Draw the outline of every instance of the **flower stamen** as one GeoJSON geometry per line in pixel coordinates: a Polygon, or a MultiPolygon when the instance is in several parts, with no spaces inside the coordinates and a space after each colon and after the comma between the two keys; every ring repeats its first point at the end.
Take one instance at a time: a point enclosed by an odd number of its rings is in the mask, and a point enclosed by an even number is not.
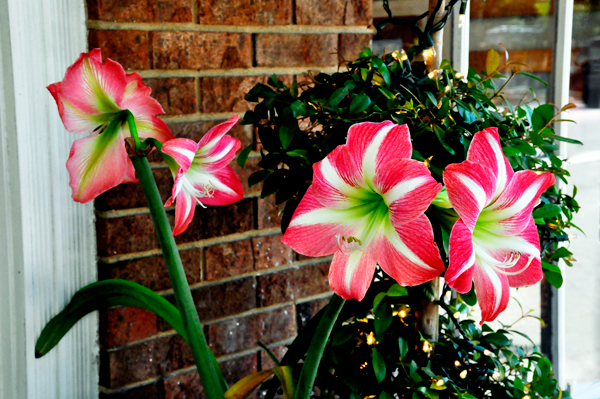
{"type": "Polygon", "coordinates": [[[506,275],[517,275],[522,273],[530,266],[532,262],[535,257],[532,255],[530,255],[527,262],[524,267],[519,270],[513,272],[509,272],[501,269],[507,269],[515,266],[518,262],[521,256],[520,252],[513,252],[513,253],[505,255],[505,262],[499,262],[496,264],[489,264],[496,272],[506,275]]]}
{"type": "Polygon", "coordinates": [[[362,245],[363,245],[361,240],[355,237],[351,236],[347,238],[340,235],[336,235],[337,244],[341,252],[345,255],[349,255],[353,252],[357,250],[362,251],[362,245]]]}

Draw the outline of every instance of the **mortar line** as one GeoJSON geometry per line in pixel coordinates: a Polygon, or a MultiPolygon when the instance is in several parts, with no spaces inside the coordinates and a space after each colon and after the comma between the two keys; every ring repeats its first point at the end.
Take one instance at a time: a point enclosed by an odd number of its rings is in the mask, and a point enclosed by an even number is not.
{"type": "Polygon", "coordinates": [[[343,33],[366,34],[372,34],[376,33],[375,29],[365,26],[333,26],[311,25],[249,25],[245,26],[231,25],[204,25],[186,22],[170,22],[154,23],[132,22],[117,22],[94,20],[87,20],[87,28],[90,30],[126,30],[149,31],[165,31],[217,33],[267,33],[290,34],[332,34],[343,33]]]}
{"type": "Polygon", "coordinates": [[[338,70],[337,66],[309,66],[300,67],[258,67],[242,68],[222,69],[218,68],[214,69],[197,70],[191,69],[156,69],[134,70],[144,78],[179,78],[202,77],[233,77],[256,76],[269,76],[273,74],[280,75],[300,75],[309,70],[315,70],[327,73],[333,73],[338,70]]]}

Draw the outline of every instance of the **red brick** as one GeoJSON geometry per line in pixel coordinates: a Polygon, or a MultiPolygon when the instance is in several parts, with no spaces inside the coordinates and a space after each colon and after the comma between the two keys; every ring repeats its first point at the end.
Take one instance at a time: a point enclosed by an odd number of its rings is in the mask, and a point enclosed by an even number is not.
{"type": "Polygon", "coordinates": [[[134,1],[112,0],[87,0],[88,19],[108,21],[127,22],[192,22],[191,0],[138,0],[134,1]]]}
{"type": "Polygon", "coordinates": [[[102,48],[103,59],[110,58],[119,63],[126,69],[149,69],[150,65],[150,61],[148,45],[148,33],[143,31],[111,30],[90,30],[88,36],[89,48],[102,48]]]}
{"type": "MultiPolygon", "coordinates": [[[[273,195],[263,199],[258,199],[258,211],[257,215],[258,221],[258,228],[261,229],[267,228],[276,227],[280,226],[281,220],[280,210],[283,209],[283,205],[275,205],[275,196],[273,195]]],[[[262,183],[254,187],[258,187],[258,191],[262,190],[262,183]]]]}
{"type": "Polygon", "coordinates": [[[554,14],[554,1],[544,2],[517,2],[509,0],[497,0],[487,2],[483,0],[476,0],[471,2],[471,7],[470,12],[471,18],[492,18],[518,16],[522,17],[534,15],[543,15],[541,5],[548,5],[548,11],[550,14],[554,14]]]}
{"type": "MultiPolygon", "coordinates": [[[[95,208],[100,211],[128,209],[142,207],[147,207],[147,203],[144,196],[143,192],[139,183],[126,183],[115,187],[98,196],[95,200],[95,208]]],[[[164,202],[170,197],[173,185],[173,181],[172,174],[168,168],[153,169],[153,174],[163,201],[164,202]]]]}
{"type": "Polygon", "coordinates": [[[213,285],[194,290],[192,294],[201,320],[205,322],[219,318],[233,315],[256,308],[256,283],[254,277],[251,277],[217,285],[213,285]]]}
{"type": "MultiPolygon", "coordinates": [[[[97,247],[99,256],[106,256],[158,249],[159,247],[150,214],[139,215],[108,219],[97,219],[96,224],[97,247]]],[[[227,206],[202,208],[197,206],[196,215],[185,232],[176,237],[177,243],[184,243],[246,231],[252,229],[253,209],[251,200],[245,199],[227,206]]],[[[174,222],[174,211],[167,211],[172,226],[174,222]]]]}
{"type": "Polygon", "coordinates": [[[304,25],[362,25],[366,26],[372,24],[372,0],[332,0],[324,2],[316,2],[312,0],[296,0],[296,23],[304,25]]]}
{"type": "Polygon", "coordinates": [[[291,263],[295,260],[295,253],[290,247],[281,242],[282,235],[277,235],[273,236],[268,236],[253,238],[252,240],[254,256],[255,270],[262,270],[280,266],[291,263]]]}
{"type": "Polygon", "coordinates": [[[224,33],[180,32],[153,32],[152,37],[153,59],[153,67],[157,69],[205,69],[247,67],[252,67],[252,47],[250,34],[224,33]]]}
{"type": "MultiPolygon", "coordinates": [[[[224,122],[224,120],[216,120],[214,121],[204,121],[185,123],[171,123],[168,125],[171,131],[176,137],[192,139],[197,142],[212,128],[218,124],[224,122]]],[[[253,137],[254,127],[247,125],[242,125],[238,122],[229,132],[228,134],[240,140],[242,144],[242,149],[253,143],[253,137]]]]}
{"type": "Polygon", "coordinates": [[[330,291],[328,277],[329,263],[320,263],[322,264],[313,265],[290,269],[282,272],[263,275],[258,277],[258,287],[260,306],[269,306],[289,301],[295,301],[307,297],[330,291]]]}
{"type": "Polygon", "coordinates": [[[148,341],[138,344],[111,351],[101,351],[100,372],[100,385],[112,389],[119,388],[129,384],[160,376],[193,365],[194,361],[188,344],[179,336],[170,336],[148,341]]]}
{"type": "Polygon", "coordinates": [[[206,248],[205,257],[206,255],[206,280],[209,281],[226,277],[235,276],[254,271],[254,260],[251,240],[245,240],[213,246],[206,248]]]}
{"type": "Polygon", "coordinates": [[[141,399],[139,398],[147,399],[164,399],[164,388],[162,379],[147,385],[139,386],[123,391],[108,394],[106,393],[100,392],[99,399],[141,399]]]}
{"type": "Polygon", "coordinates": [[[373,35],[367,34],[340,34],[340,56],[342,60],[348,62],[357,59],[359,52],[361,52],[365,46],[369,47],[373,35]]]}
{"type": "Polygon", "coordinates": [[[302,303],[301,303],[296,306],[296,310],[298,319],[299,328],[303,328],[310,319],[329,303],[330,298],[324,298],[302,303]]]}
{"type": "MultiPolygon", "coordinates": [[[[264,350],[261,350],[260,353],[261,366],[261,370],[266,370],[275,367],[275,364],[264,350]]],[[[284,345],[282,345],[275,347],[269,349],[274,356],[280,361],[282,360],[284,356],[288,349],[288,347],[284,345]]]]}
{"type": "Polygon", "coordinates": [[[106,347],[112,347],[121,346],[131,342],[150,337],[158,333],[157,324],[157,316],[150,312],[140,308],[132,307],[124,307],[115,309],[105,310],[100,312],[99,336],[101,344],[106,347]]]}
{"type": "Polygon", "coordinates": [[[198,0],[198,15],[200,24],[217,25],[280,25],[292,23],[292,4],[291,0],[255,0],[251,1],[245,0],[198,0]]]}
{"type": "Polygon", "coordinates": [[[334,34],[315,35],[317,34],[257,34],[256,39],[256,60],[258,66],[333,66],[337,65],[337,59],[336,52],[338,45],[338,36],[334,34]]]}
{"type": "MultiPolygon", "coordinates": [[[[100,264],[98,268],[99,276],[100,280],[115,278],[123,279],[135,282],[155,291],[160,291],[170,289],[171,285],[169,277],[162,254],[150,257],[127,261],[118,262],[114,264],[100,264]]],[[[189,284],[195,284],[200,282],[202,278],[202,249],[193,249],[191,250],[179,251],[189,284]]]]}
{"type": "Polygon", "coordinates": [[[262,313],[255,314],[241,318],[216,323],[208,326],[208,340],[210,345],[216,356],[233,353],[256,347],[258,341],[268,344],[287,339],[295,335],[296,331],[295,312],[294,306],[290,305],[285,307],[262,313]]]}
{"type": "Polygon", "coordinates": [[[195,84],[195,78],[164,78],[162,79],[144,79],[144,83],[148,86],[152,88],[152,97],[159,101],[167,115],[177,115],[195,113],[197,110],[195,84]]]}
{"type": "Polygon", "coordinates": [[[257,83],[266,81],[265,77],[259,76],[245,76],[243,77],[212,77],[200,78],[200,110],[205,113],[224,112],[243,112],[253,107],[243,98],[257,83]]]}

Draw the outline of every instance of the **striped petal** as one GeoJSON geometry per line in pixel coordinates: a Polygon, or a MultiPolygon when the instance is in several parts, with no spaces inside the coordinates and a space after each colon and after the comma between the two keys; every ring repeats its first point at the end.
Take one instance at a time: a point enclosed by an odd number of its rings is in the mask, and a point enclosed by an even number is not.
{"type": "Polygon", "coordinates": [[[373,183],[374,188],[382,195],[389,209],[392,225],[398,228],[402,225],[412,221],[424,213],[443,186],[435,180],[423,162],[409,159],[397,159],[387,163],[384,167],[380,168],[373,183]]]}
{"type": "Polygon", "coordinates": [[[87,53],[82,53],[76,62],[67,69],[65,76],[61,83],[61,92],[65,99],[77,109],[86,114],[91,115],[118,112],[127,86],[127,81],[125,72],[121,65],[109,59],[103,64],[100,49],[95,49],[87,53]]]}
{"type": "Polygon", "coordinates": [[[497,128],[491,127],[479,132],[475,134],[468,151],[467,160],[487,166],[493,176],[494,186],[492,200],[497,198],[504,189],[513,176],[514,172],[502,150],[497,128]]]}
{"type": "MultiPolygon", "coordinates": [[[[229,165],[219,170],[207,175],[208,184],[211,189],[214,190],[210,196],[198,198],[204,205],[219,206],[228,205],[236,202],[242,199],[244,194],[242,184],[239,178],[234,171],[232,167],[229,165]]],[[[203,187],[196,185],[195,188],[199,189],[203,187]]]]}
{"type": "Polygon", "coordinates": [[[203,165],[203,167],[209,171],[213,171],[221,169],[231,163],[235,157],[236,153],[241,148],[241,142],[236,138],[226,135],[220,138],[216,144],[207,149],[202,147],[199,145],[196,154],[195,162],[203,165]]]}
{"type": "Polygon", "coordinates": [[[84,203],[93,199],[105,191],[126,181],[132,181],[136,178],[126,151],[122,132],[118,129],[112,132],[108,131],[101,134],[96,133],[75,141],[72,145],[68,161],[66,165],[70,176],[70,185],[73,191],[72,197],[75,201],[84,203]]]}
{"type": "Polygon", "coordinates": [[[387,223],[384,228],[383,235],[376,257],[378,263],[383,270],[401,285],[406,286],[418,285],[438,277],[446,269],[440,256],[438,247],[434,241],[433,231],[430,221],[424,214],[412,221],[403,225],[399,228],[394,228],[391,223],[387,223]]]}
{"type": "Polygon", "coordinates": [[[357,225],[356,221],[348,211],[327,208],[315,198],[313,185],[311,186],[304,195],[293,216],[291,221],[282,238],[282,242],[290,246],[298,253],[309,256],[321,256],[333,254],[339,249],[336,236],[353,237],[356,230],[360,230],[362,226],[357,225]]]}
{"type": "Polygon", "coordinates": [[[357,167],[362,172],[363,178],[367,183],[373,182],[377,170],[392,160],[402,158],[410,158],[412,154],[412,147],[409,130],[406,124],[401,126],[389,121],[377,123],[369,122],[359,123],[351,126],[348,133],[347,145],[357,167]]]}
{"type": "Polygon", "coordinates": [[[199,147],[204,151],[208,151],[212,149],[219,141],[241,118],[237,115],[233,115],[226,121],[217,125],[208,131],[202,138],[199,143],[199,147]]]}
{"type": "Polygon", "coordinates": [[[481,212],[484,208],[493,198],[495,187],[494,175],[489,169],[472,161],[467,160],[459,164],[452,164],[447,166],[444,172],[443,178],[448,194],[449,199],[455,210],[468,228],[473,231],[481,212]]]}
{"type": "Polygon", "coordinates": [[[336,251],[329,270],[329,282],[333,291],[344,299],[353,299],[362,300],[364,297],[372,280],[376,266],[375,256],[378,248],[377,242],[374,242],[363,250],[357,250],[349,254],[345,254],[340,251],[336,251]]]}
{"type": "Polygon", "coordinates": [[[494,321],[500,313],[505,310],[508,304],[510,292],[507,276],[498,274],[488,265],[480,262],[479,267],[475,267],[473,272],[475,288],[479,305],[482,313],[482,319],[481,323],[494,321]]]}
{"type": "Polygon", "coordinates": [[[152,89],[142,84],[142,77],[137,73],[131,73],[126,75],[126,79],[127,83],[121,104],[121,109],[128,109],[135,116],[154,116],[165,113],[159,102],[150,96],[152,89]]]}
{"type": "Polygon", "coordinates": [[[193,197],[184,190],[180,190],[175,200],[176,205],[175,212],[175,224],[173,230],[173,235],[175,236],[180,234],[184,232],[187,228],[192,220],[194,215],[197,202],[193,197]]]}
{"type": "Polygon", "coordinates": [[[194,159],[198,144],[192,140],[183,138],[177,138],[168,141],[163,144],[161,151],[173,158],[181,169],[185,172],[189,169],[194,159]]]}
{"type": "Polygon", "coordinates": [[[545,173],[539,174],[530,170],[516,172],[513,177],[505,189],[497,199],[497,200],[485,209],[480,216],[479,221],[486,228],[499,234],[507,235],[516,234],[522,231],[528,226],[531,215],[536,202],[542,193],[548,188],[554,184],[555,180],[554,175],[550,173],[545,173]]]}
{"type": "Polygon", "coordinates": [[[347,145],[342,145],[335,148],[327,157],[313,165],[313,193],[316,199],[323,205],[333,209],[343,209],[355,206],[360,202],[356,200],[367,200],[369,195],[367,190],[365,190],[365,183],[359,170],[354,162],[347,145]]]}
{"type": "Polygon", "coordinates": [[[472,287],[473,274],[476,264],[476,260],[473,245],[473,240],[472,233],[462,220],[458,218],[452,229],[449,241],[449,265],[444,277],[448,285],[452,288],[461,293],[468,293],[472,287]]]}

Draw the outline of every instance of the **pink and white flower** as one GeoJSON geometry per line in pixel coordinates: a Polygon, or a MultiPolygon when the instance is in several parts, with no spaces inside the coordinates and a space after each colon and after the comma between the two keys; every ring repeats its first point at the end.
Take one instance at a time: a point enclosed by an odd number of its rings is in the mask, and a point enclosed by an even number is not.
{"type": "Polygon", "coordinates": [[[164,112],[159,103],[150,96],[151,89],[141,83],[141,76],[136,73],[126,74],[121,65],[109,59],[103,64],[100,49],[95,49],[87,53],[82,53],[76,62],[67,69],[64,79],[47,87],[57,103],[59,114],[66,129],[74,133],[86,133],[90,135],[74,142],[67,162],[73,199],[78,202],[88,202],[109,189],[123,183],[137,181],[133,167],[125,148],[124,138],[130,136],[127,122],[110,128],[110,123],[124,110],[129,110],[134,116],[139,136],[146,138],[152,137],[162,142],[174,138],[165,123],[155,116],[164,112]]]}
{"type": "Polygon", "coordinates": [[[406,286],[418,285],[439,276],[445,269],[434,239],[430,220],[423,214],[442,187],[433,178],[424,163],[411,159],[412,147],[408,127],[387,121],[380,123],[362,123],[354,125],[349,129],[347,143],[336,148],[324,159],[313,166],[313,182],[299,204],[283,237],[282,241],[301,254],[312,256],[334,255],[329,274],[330,285],[337,294],[346,299],[352,298],[362,300],[371,282],[377,264],[388,274],[400,284],[406,286]]]}
{"type": "Polygon", "coordinates": [[[204,205],[227,205],[235,202],[243,198],[243,187],[237,175],[229,164],[235,157],[236,151],[240,148],[241,144],[239,140],[225,134],[240,120],[239,115],[234,115],[228,120],[216,126],[206,133],[198,143],[192,140],[181,138],[170,140],[163,144],[161,151],[168,156],[165,159],[174,177],[174,184],[171,197],[167,200],[165,207],[176,203],[174,236],[184,232],[193,218],[197,204],[204,205]]]}
{"type": "Polygon", "coordinates": [[[540,195],[556,181],[551,173],[539,173],[529,170],[514,172],[503,153],[496,128],[489,128],[475,134],[467,155],[467,160],[459,164],[450,164],[444,172],[444,180],[450,202],[460,217],[453,227],[449,242],[449,265],[445,278],[449,286],[462,293],[466,293],[471,289],[473,280],[482,313],[482,322],[494,320],[507,306],[509,298],[509,287],[520,287],[534,284],[542,279],[539,236],[532,215],[533,208],[540,195]]]}

